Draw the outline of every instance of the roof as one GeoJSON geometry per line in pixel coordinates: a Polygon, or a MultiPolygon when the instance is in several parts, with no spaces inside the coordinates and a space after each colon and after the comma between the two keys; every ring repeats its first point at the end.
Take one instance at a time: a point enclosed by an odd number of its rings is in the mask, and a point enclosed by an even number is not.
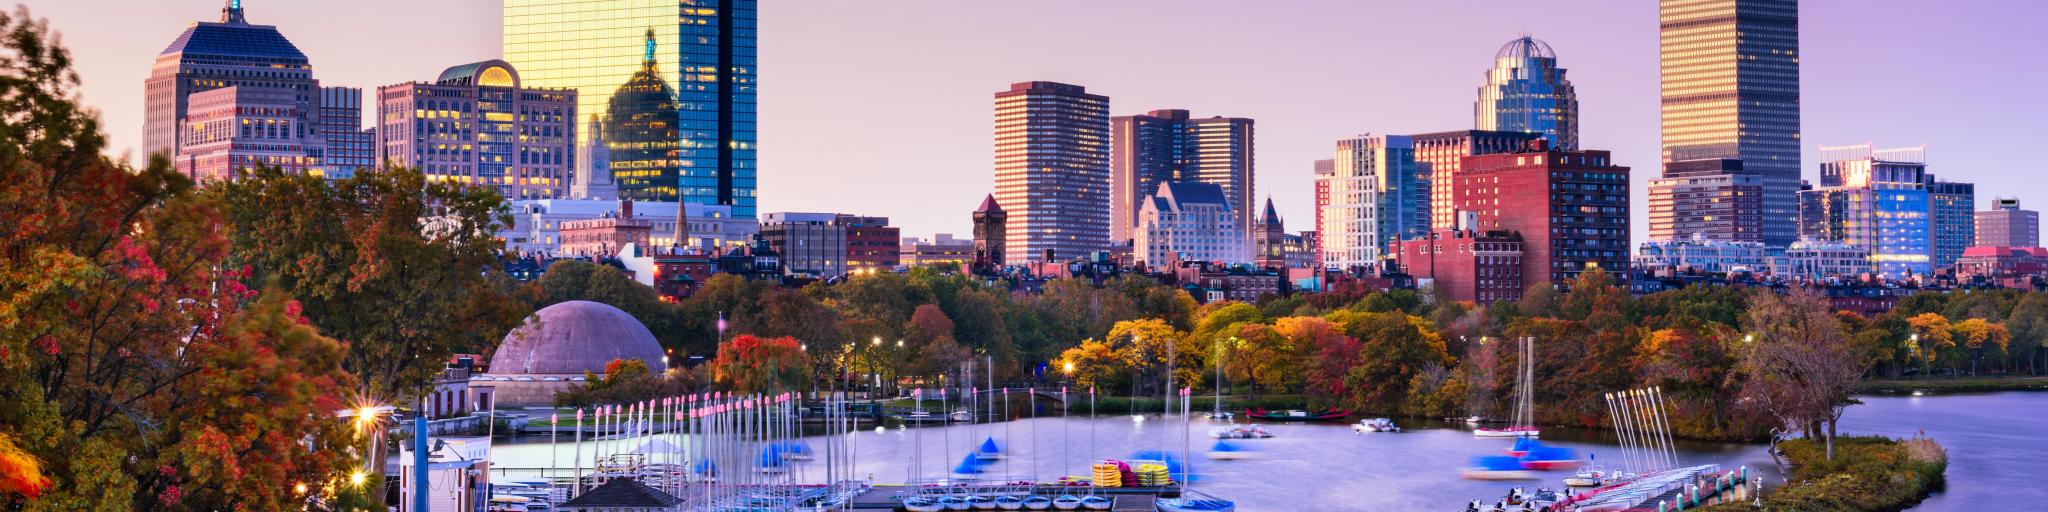
{"type": "Polygon", "coordinates": [[[682,501],[678,498],[633,479],[627,478],[614,478],[560,505],[559,508],[566,509],[667,508],[674,506],[682,501]]]}
{"type": "Polygon", "coordinates": [[[527,318],[525,323],[505,336],[491,361],[490,373],[494,375],[603,373],[607,364],[614,360],[639,359],[655,372],[665,371],[664,351],[648,329],[629,314],[615,307],[591,301],[567,301],[543,308],[527,318]]]}
{"type": "Polygon", "coordinates": [[[999,213],[1004,211],[999,206],[992,194],[989,194],[975,211],[977,213],[999,213]]]}
{"type": "Polygon", "coordinates": [[[2048,258],[2048,249],[2036,247],[1977,246],[1965,248],[1961,256],[1968,257],[2030,256],[2040,258],[2048,258]]]}
{"type": "Polygon", "coordinates": [[[309,62],[306,56],[273,26],[236,23],[197,22],[190,26],[163,50],[160,55],[180,54],[190,56],[228,57],[251,59],[269,59],[301,64],[309,62]]]}
{"type": "Polygon", "coordinates": [[[1228,200],[1219,185],[1208,183],[1182,181],[1162,183],[1159,193],[1159,197],[1170,197],[1173,202],[1181,204],[1199,203],[1228,204],[1228,200]]]}
{"type": "Polygon", "coordinates": [[[513,66],[503,60],[493,59],[454,66],[447,69],[437,78],[436,83],[446,85],[512,87],[517,88],[519,84],[519,77],[513,66]]]}
{"type": "Polygon", "coordinates": [[[1555,59],[1555,54],[1549,45],[1542,41],[1526,35],[1507,43],[1500,48],[1496,55],[1496,59],[1521,58],[1540,58],[1555,59]]]}

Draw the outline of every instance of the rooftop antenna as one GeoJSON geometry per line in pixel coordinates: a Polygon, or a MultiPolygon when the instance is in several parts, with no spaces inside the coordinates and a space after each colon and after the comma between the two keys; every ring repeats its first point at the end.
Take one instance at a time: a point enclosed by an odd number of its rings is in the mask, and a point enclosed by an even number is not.
{"type": "Polygon", "coordinates": [[[243,13],[243,8],[241,4],[241,0],[228,0],[226,7],[223,9],[221,23],[242,24],[246,24],[243,13]]]}

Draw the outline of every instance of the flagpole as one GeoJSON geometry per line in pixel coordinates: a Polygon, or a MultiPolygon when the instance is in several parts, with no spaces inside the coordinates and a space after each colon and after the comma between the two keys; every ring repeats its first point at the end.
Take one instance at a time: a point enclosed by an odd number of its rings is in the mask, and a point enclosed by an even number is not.
{"type": "Polygon", "coordinates": [[[577,426],[575,430],[575,450],[574,454],[575,478],[574,485],[576,493],[579,497],[582,493],[582,469],[581,446],[583,435],[583,425],[584,413],[583,409],[579,408],[576,411],[577,426]]]}

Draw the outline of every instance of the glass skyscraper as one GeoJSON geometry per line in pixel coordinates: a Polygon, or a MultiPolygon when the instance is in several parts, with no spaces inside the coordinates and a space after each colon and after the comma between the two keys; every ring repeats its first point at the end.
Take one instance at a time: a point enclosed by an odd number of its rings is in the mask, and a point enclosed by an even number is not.
{"type": "MultiPolygon", "coordinates": [[[[1221,187],[1234,212],[1248,211],[1253,200],[1254,165],[1254,119],[1215,117],[1193,119],[1185,109],[1153,110],[1145,115],[1119,116],[1111,119],[1112,148],[1111,159],[1111,241],[1118,243],[1134,239],[1138,212],[1163,183],[1185,181],[1213,184],[1221,187]]],[[[1240,218],[1239,233],[1248,233],[1252,225],[1250,218],[1240,218]]]]}
{"type": "Polygon", "coordinates": [[[643,68],[613,93],[604,113],[602,136],[606,148],[607,166],[622,198],[645,201],[675,201],[682,176],[680,162],[681,134],[679,129],[680,107],[674,90],[661,75],[655,56],[656,44],[652,30],[648,30],[645,44],[643,68]]]}
{"type": "MultiPolygon", "coordinates": [[[[624,170],[633,176],[616,176],[620,196],[732,206],[735,217],[756,218],[756,54],[757,0],[504,0],[504,56],[531,86],[572,88],[578,91],[579,110],[594,120],[610,107],[612,95],[646,67],[645,33],[654,32],[656,69],[671,70],[679,107],[676,183],[667,184],[657,170],[624,170]]],[[[586,148],[606,144],[590,137],[595,131],[585,130],[579,142],[586,148]]],[[[610,170],[579,168],[578,173],[605,172],[610,170]]]]}
{"type": "Polygon", "coordinates": [[[1548,44],[1527,35],[1503,45],[1496,54],[1494,67],[1488,72],[1486,84],[1479,89],[1475,109],[1475,128],[1479,130],[1538,133],[1548,140],[1551,147],[1567,151],[1578,150],[1578,104],[1573,86],[1565,76],[1566,70],[1559,68],[1555,54],[1548,44]]]}
{"type": "MultiPolygon", "coordinates": [[[[1735,230],[1737,241],[1756,241],[1783,246],[1795,241],[1801,159],[1798,0],[1660,0],[1661,78],[1661,132],[1664,163],[1706,160],[1740,161],[1740,171],[1730,169],[1726,174],[1760,176],[1762,219],[1755,232],[1735,230]]],[[[1681,225],[1672,218],[1687,216],[1687,212],[1652,211],[1652,227],[1681,225]]],[[[1733,196],[1734,191],[1694,191],[1733,196]]],[[[1674,238],[1688,238],[1692,233],[1676,232],[1674,238]]],[[[1664,177],[1673,178],[1668,168],[1664,177]]]]}

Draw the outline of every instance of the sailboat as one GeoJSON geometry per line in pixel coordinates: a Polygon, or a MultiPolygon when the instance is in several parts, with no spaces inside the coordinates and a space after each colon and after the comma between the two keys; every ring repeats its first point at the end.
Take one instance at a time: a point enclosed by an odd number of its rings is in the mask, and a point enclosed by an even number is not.
{"type": "MultiPolygon", "coordinates": [[[[1193,479],[1191,466],[1183,470],[1179,483],[1181,487],[1179,497],[1163,498],[1156,501],[1155,506],[1161,512],[1235,512],[1234,502],[1194,491],[1188,488],[1189,482],[1193,479]]],[[[1184,388],[1181,392],[1183,399],[1183,460],[1187,460],[1190,450],[1188,412],[1185,398],[1191,390],[1184,388]]]]}
{"type": "Polygon", "coordinates": [[[1518,438],[1532,438],[1539,437],[1540,431],[1535,422],[1533,391],[1534,380],[1533,375],[1533,337],[1521,338],[1521,356],[1519,360],[1516,403],[1514,417],[1505,428],[1478,428],[1473,431],[1476,437],[1518,438]]]}
{"type": "Polygon", "coordinates": [[[1209,419],[1214,420],[1229,421],[1234,419],[1234,414],[1224,409],[1221,400],[1221,393],[1223,378],[1223,363],[1226,353],[1223,349],[1223,345],[1219,340],[1217,352],[1218,359],[1216,364],[1217,376],[1215,387],[1215,394],[1212,404],[1214,408],[1208,415],[1209,419]]]}

